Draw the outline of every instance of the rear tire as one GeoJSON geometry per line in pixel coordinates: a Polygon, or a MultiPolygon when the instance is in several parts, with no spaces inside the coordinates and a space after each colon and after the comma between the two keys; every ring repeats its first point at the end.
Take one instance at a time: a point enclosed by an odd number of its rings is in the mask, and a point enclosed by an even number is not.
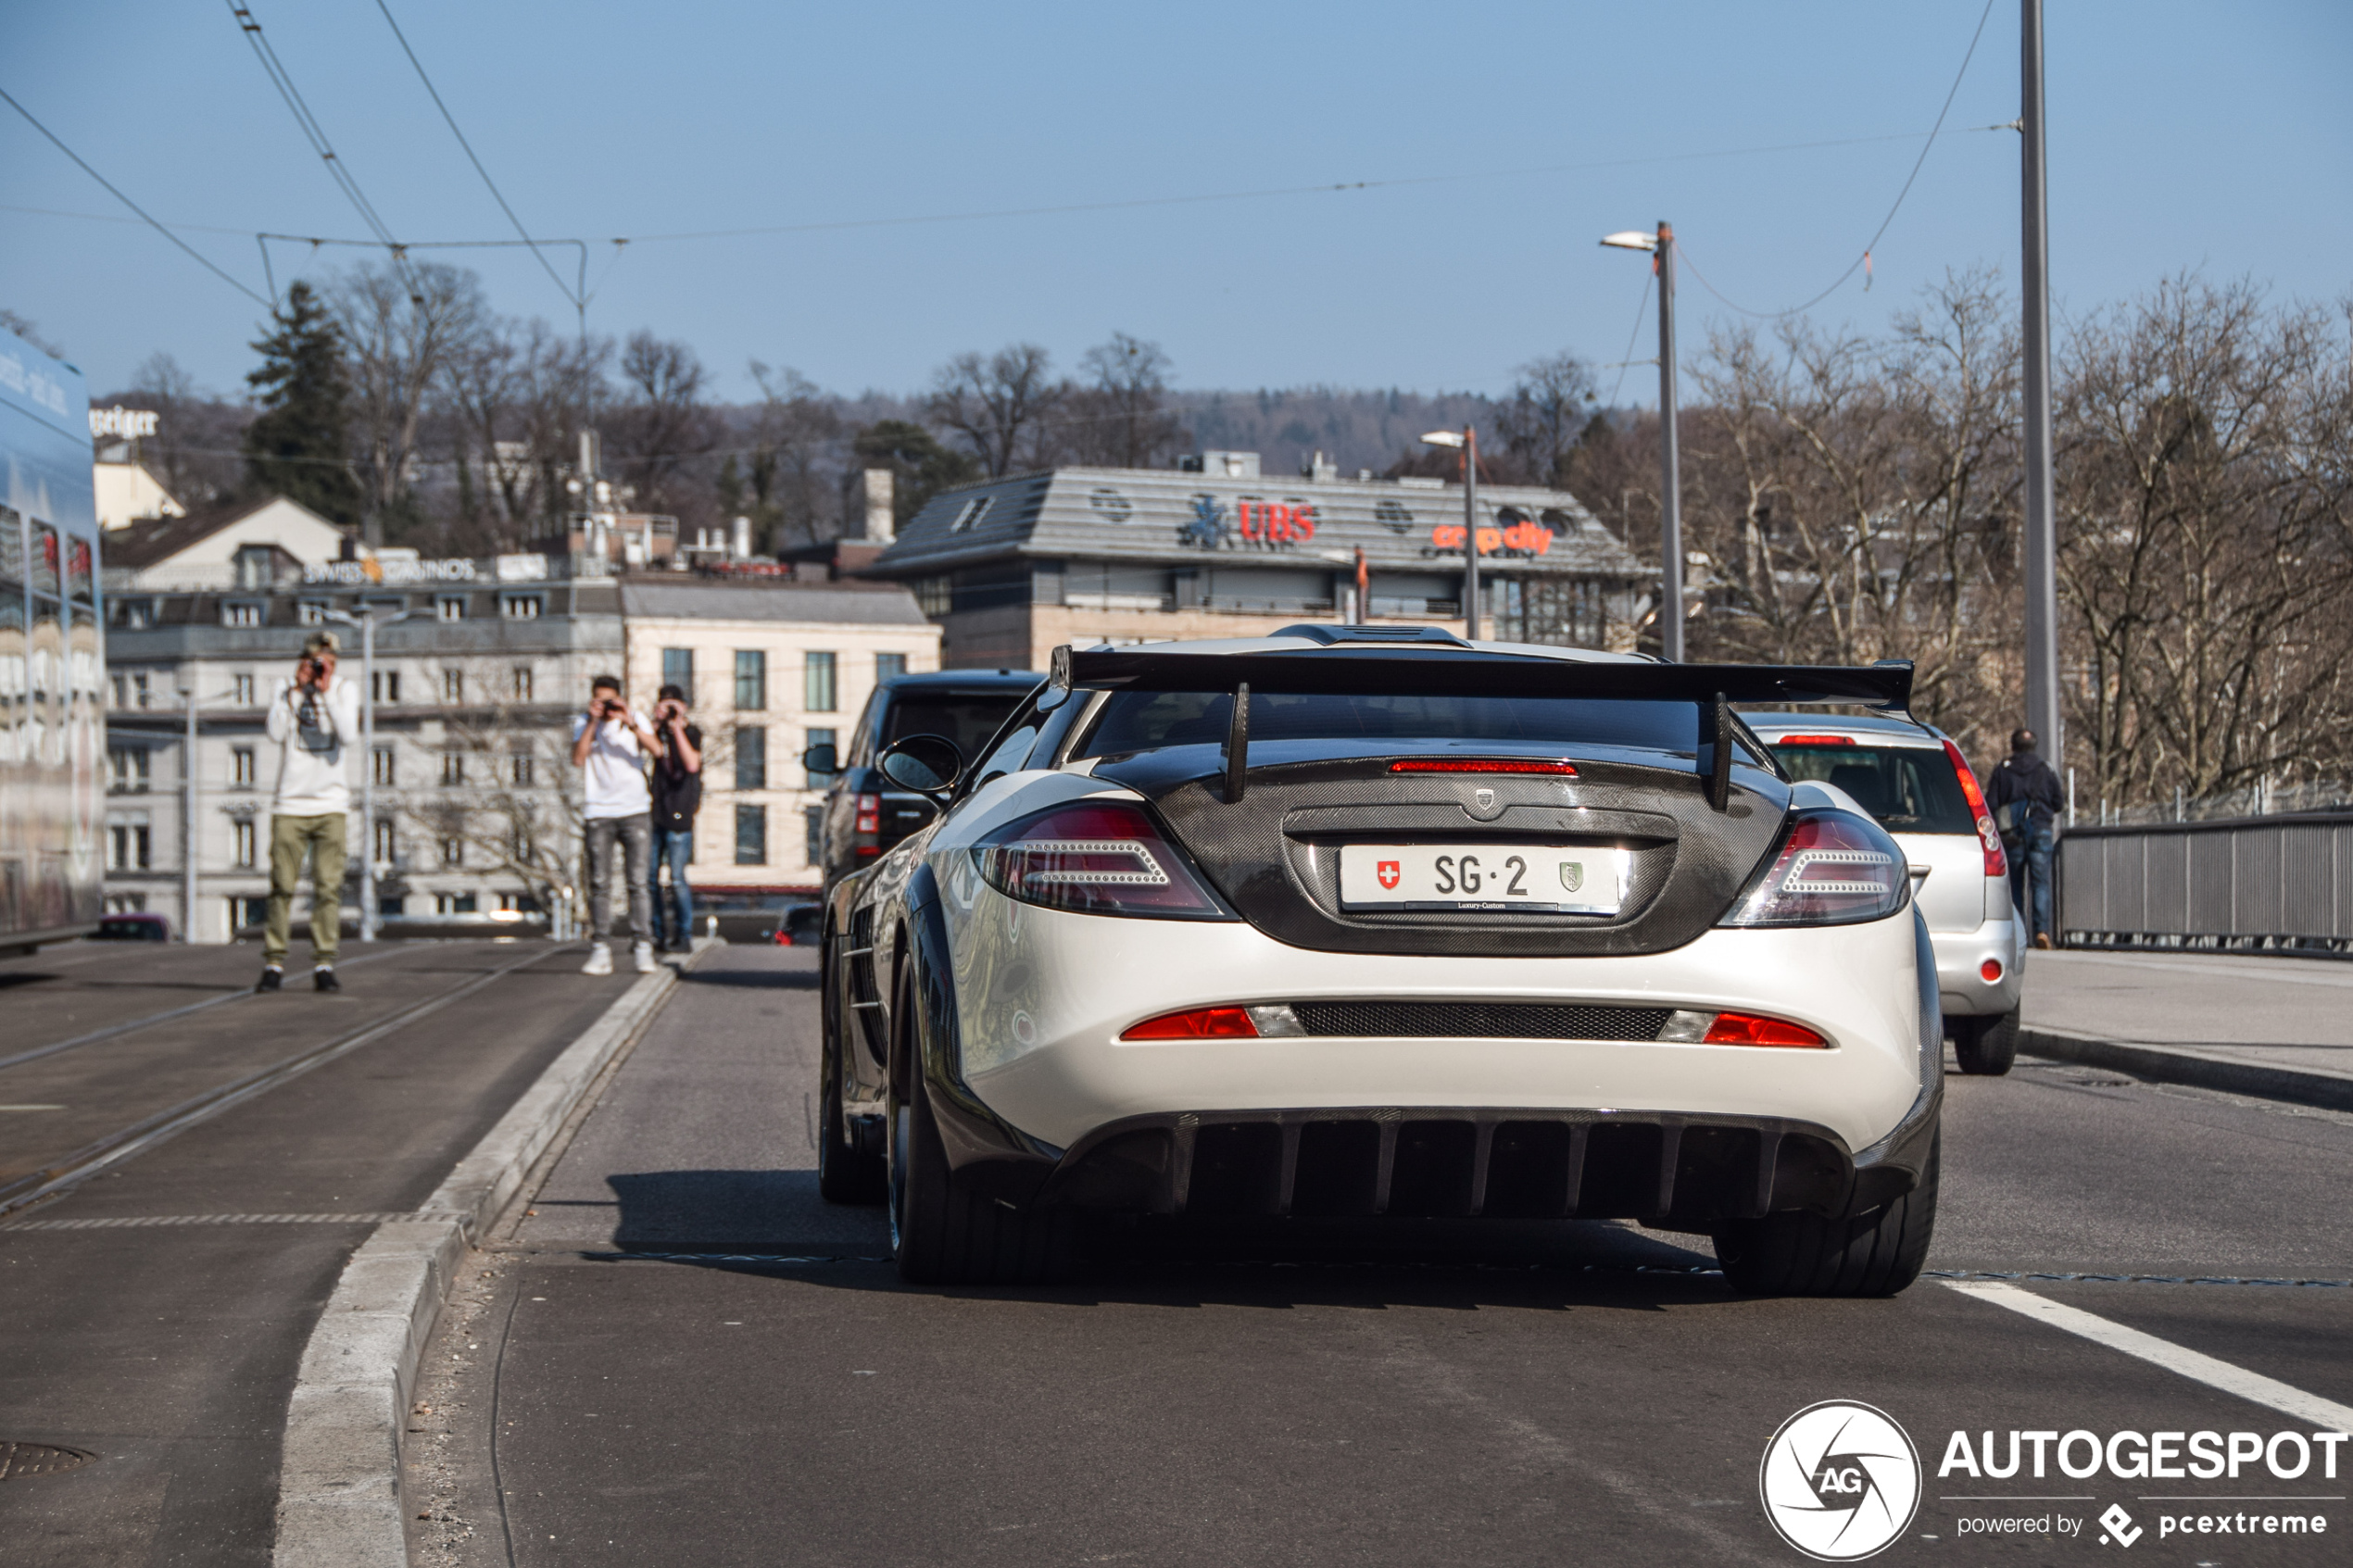
{"type": "Polygon", "coordinates": [[[1774,1213],[1758,1220],[1724,1222],[1714,1232],[1715,1248],[1728,1282],[1742,1294],[1769,1296],[1891,1297],[1908,1287],[1919,1274],[1931,1239],[1940,1178],[1941,1135],[1933,1141],[1920,1184],[1909,1193],[1863,1213],[1830,1218],[1805,1212],[1774,1213]]]}
{"type": "Polygon", "coordinates": [[[2011,1071],[2017,1052],[2020,1020],[2020,1010],[2014,1008],[2003,1015],[1950,1020],[1957,1059],[1964,1074],[2002,1076],[2011,1071]]]}
{"type": "MultiPolygon", "coordinates": [[[[1013,1206],[976,1193],[949,1167],[920,1061],[909,1062],[912,1101],[900,1101],[894,1091],[889,1118],[888,1198],[894,1250],[900,1277],[912,1283],[1014,1286],[1048,1283],[1066,1275],[1073,1261],[1074,1215],[1066,1209],[1013,1206]]],[[[894,1018],[901,1030],[913,1027],[914,988],[903,983],[894,1018]]]]}

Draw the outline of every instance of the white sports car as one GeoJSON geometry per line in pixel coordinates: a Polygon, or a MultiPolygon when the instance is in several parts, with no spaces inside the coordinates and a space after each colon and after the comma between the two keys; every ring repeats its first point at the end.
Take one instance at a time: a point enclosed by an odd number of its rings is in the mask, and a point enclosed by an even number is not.
{"type": "Polygon", "coordinates": [[[1695,665],[1458,638],[1436,630],[1302,625],[1263,639],[1057,651],[1051,674],[975,759],[937,737],[909,737],[885,756],[887,772],[947,802],[937,822],[833,891],[824,925],[821,1189],[835,1201],[887,1201],[900,1271],[912,1280],[1019,1283],[1063,1268],[1078,1212],[1618,1218],[1710,1236],[1733,1285],[1758,1293],[1890,1295],[1918,1275],[1934,1220],[1943,1072],[1937,967],[1897,844],[1839,788],[1791,780],[1730,705],[1838,702],[1904,708],[1911,670],[1695,665]]]}

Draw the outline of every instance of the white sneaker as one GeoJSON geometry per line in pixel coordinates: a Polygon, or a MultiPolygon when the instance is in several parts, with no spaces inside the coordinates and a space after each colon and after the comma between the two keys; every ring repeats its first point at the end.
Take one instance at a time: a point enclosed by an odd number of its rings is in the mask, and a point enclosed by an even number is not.
{"type": "Polygon", "coordinates": [[[582,973],[596,976],[609,975],[613,972],[610,948],[607,944],[600,942],[592,945],[587,961],[583,967],[582,973]]]}
{"type": "Polygon", "coordinates": [[[636,971],[641,973],[653,973],[658,967],[650,942],[638,941],[633,944],[632,954],[636,971]]]}

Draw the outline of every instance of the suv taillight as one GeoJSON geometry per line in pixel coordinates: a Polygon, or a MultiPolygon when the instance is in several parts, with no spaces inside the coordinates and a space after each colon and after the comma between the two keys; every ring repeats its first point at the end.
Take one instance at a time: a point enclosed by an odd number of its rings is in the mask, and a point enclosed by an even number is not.
{"type": "Polygon", "coordinates": [[[1990,878],[2007,876],[2007,859],[1999,834],[1981,789],[1963,756],[1954,743],[1947,738],[1942,745],[1955,771],[1983,849],[1984,875],[1990,878]]]}
{"type": "Polygon", "coordinates": [[[1908,867],[1901,848],[1875,822],[1843,809],[1818,809],[1801,811],[1785,831],[1776,850],[1720,924],[1748,927],[1852,923],[1884,918],[1902,908],[1908,891],[1908,867]]]}
{"type": "Polygon", "coordinates": [[[1168,919],[1225,920],[1232,918],[1142,809],[1121,803],[1086,802],[1055,808],[1000,829],[972,847],[975,861],[989,884],[1012,897],[1045,907],[1086,913],[1168,919]]]}
{"type": "Polygon", "coordinates": [[[874,794],[860,794],[856,798],[856,812],[854,831],[861,834],[872,834],[879,832],[880,796],[874,794]]]}

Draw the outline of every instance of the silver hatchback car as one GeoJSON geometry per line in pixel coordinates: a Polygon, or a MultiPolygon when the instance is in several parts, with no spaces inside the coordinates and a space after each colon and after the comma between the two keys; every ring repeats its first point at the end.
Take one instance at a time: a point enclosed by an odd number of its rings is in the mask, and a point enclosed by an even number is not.
{"type": "Polygon", "coordinates": [[[1935,953],[1945,1031],[1965,1073],[2000,1075],[2011,1068],[2017,1047],[2027,931],[2013,904],[2005,852],[1978,783],[1955,743],[1931,727],[1894,718],[1830,718],[1800,712],[1743,713],[1748,727],[1769,746],[1792,779],[1816,781],[1843,793],[1886,829],[1906,854],[1916,894],[1935,953]]]}

